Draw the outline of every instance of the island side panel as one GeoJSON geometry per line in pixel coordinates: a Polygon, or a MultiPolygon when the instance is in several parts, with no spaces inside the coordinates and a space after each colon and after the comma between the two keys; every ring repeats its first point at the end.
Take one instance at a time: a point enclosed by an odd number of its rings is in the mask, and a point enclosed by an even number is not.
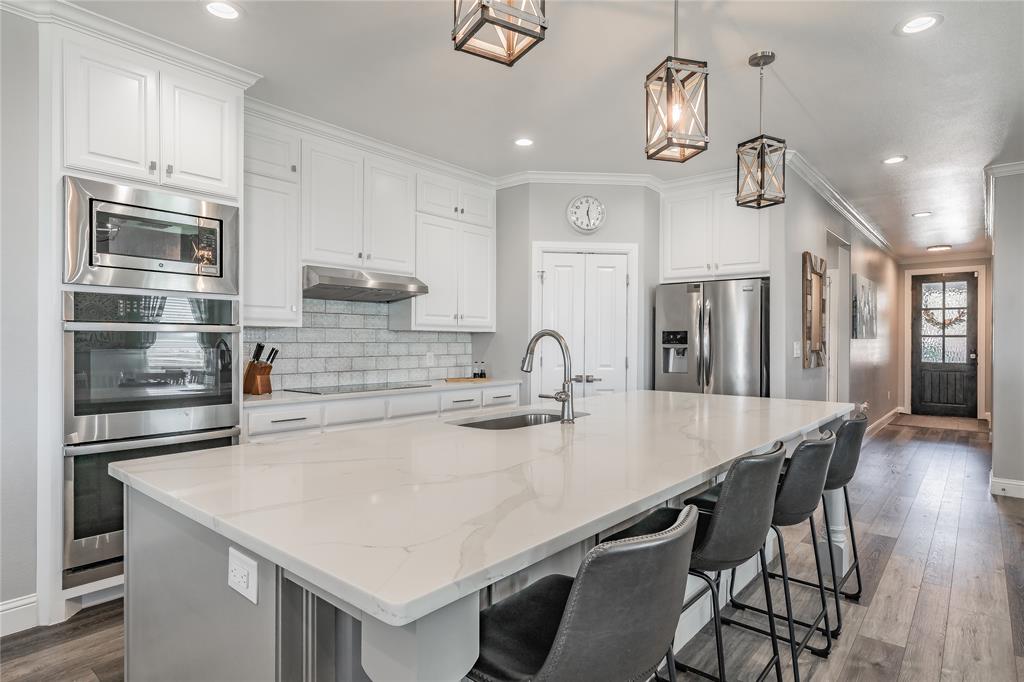
{"type": "Polygon", "coordinates": [[[239,547],[235,547],[257,562],[258,595],[256,605],[228,586],[228,548],[232,544],[219,535],[141,493],[126,488],[126,680],[166,680],[206,682],[210,680],[271,681],[276,679],[276,640],[277,594],[276,565],[239,547]]]}

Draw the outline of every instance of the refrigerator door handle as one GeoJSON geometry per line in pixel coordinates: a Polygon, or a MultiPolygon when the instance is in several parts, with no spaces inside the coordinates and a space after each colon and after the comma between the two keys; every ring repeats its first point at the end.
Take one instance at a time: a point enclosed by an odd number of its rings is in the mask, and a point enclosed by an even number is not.
{"type": "Polygon", "coordinates": [[[703,302],[698,307],[698,324],[697,328],[698,332],[695,346],[697,351],[697,382],[699,387],[703,387],[704,383],[704,349],[703,345],[704,323],[704,313],[703,302]]]}
{"type": "Polygon", "coordinates": [[[712,379],[713,361],[711,346],[712,340],[711,336],[712,320],[712,312],[710,300],[705,300],[705,307],[703,331],[703,337],[704,352],[702,353],[704,361],[704,384],[705,388],[709,387],[712,379]]]}

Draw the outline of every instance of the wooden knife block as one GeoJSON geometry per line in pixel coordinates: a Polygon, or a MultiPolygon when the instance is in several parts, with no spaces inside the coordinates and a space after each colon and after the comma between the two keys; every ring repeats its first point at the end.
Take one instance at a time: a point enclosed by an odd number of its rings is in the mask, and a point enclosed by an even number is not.
{"type": "Polygon", "coordinates": [[[265,362],[248,361],[243,374],[243,393],[249,395],[263,395],[273,392],[271,378],[272,364],[265,362]]]}

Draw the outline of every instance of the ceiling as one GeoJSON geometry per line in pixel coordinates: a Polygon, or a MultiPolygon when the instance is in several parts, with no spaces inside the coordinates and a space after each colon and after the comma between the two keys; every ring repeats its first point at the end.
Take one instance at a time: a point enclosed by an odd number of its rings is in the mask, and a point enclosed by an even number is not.
{"type": "Polygon", "coordinates": [[[869,220],[881,229],[899,257],[919,256],[929,244],[952,243],[958,253],[988,251],[983,225],[983,167],[992,163],[1024,160],[1024,2],[872,2],[681,2],[679,56],[709,61],[709,150],[684,164],[650,161],[644,157],[644,76],[672,51],[672,3],[665,1],[548,0],[548,37],[511,69],[451,49],[452,3],[448,0],[344,2],[240,1],[241,17],[231,22],[212,17],[198,0],[127,2],[103,0],[77,4],[188,47],[263,74],[249,92],[253,97],[496,177],[528,170],[651,174],[666,180],[735,167],[735,144],[757,134],[757,71],[745,65],[749,53],[770,48],[779,54],[766,83],[765,132],[785,138],[869,220]],[[912,36],[897,36],[893,28],[914,15],[938,10],[945,18],[937,28],[912,36]],[[885,167],[879,161],[894,154],[908,155],[906,163],[885,167]],[[535,139],[535,146],[523,149],[512,143],[520,135],[535,139]],[[932,217],[913,219],[911,212],[932,210],[932,217]]]}

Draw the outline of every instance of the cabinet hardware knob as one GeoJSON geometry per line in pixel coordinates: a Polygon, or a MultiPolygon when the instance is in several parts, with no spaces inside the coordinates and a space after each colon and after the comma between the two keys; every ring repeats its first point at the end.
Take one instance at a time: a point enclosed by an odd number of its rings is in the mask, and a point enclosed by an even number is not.
{"type": "Polygon", "coordinates": [[[462,403],[467,403],[474,402],[475,399],[471,398],[467,399],[453,400],[453,404],[462,403]]]}
{"type": "Polygon", "coordinates": [[[270,419],[272,424],[292,422],[305,421],[308,417],[296,417],[292,418],[270,419]]]}
{"type": "Polygon", "coordinates": [[[458,213],[458,206],[456,206],[452,208],[455,213],[458,213]]]}
{"type": "Polygon", "coordinates": [[[361,251],[357,253],[357,257],[358,259],[362,259],[363,257],[363,251],[362,253],[361,251]]]}
{"type": "Polygon", "coordinates": [[[709,270],[711,269],[711,265],[709,262],[706,266],[706,269],[709,270]]]}
{"type": "Polygon", "coordinates": [[[297,166],[294,164],[293,163],[290,167],[292,173],[297,172],[297,166]]]}
{"type": "Polygon", "coordinates": [[[453,319],[457,320],[458,318],[458,314],[453,314],[453,319]]]}
{"type": "Polygon", "coordinates": [[[173,165],[169,164],[166,167],[166,174],[169,175],[173,174],[173,165]]]}
{"type": "Polygon", "coordinates": [[[156,169],[157,169],[157,165],[156,161],[150,161],[149,164],[148,169],[150,173],[151,174],[155,173],[156,169]]]}
{"type": "Polygon", "coordinates": [[[460,209],[460,213],[463,214],[465,213],[465,211],[464,207],[460,209]]]}

